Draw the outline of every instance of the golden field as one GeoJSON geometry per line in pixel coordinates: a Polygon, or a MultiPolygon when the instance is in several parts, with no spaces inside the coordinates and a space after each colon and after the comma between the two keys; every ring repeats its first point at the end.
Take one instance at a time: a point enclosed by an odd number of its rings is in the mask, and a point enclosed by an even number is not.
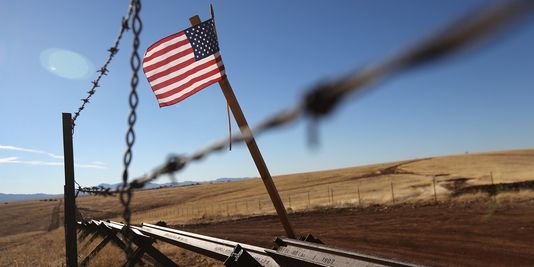
{"type": "MultiPolygon", "coordinates": [[[[276,176],[274,180],[287,209],[292,212],[333,207],[362,207],[408,203],[419,203],[453,201],[464,201],[484,195],[451,197],[454,190],[475,185],[509,183],[534,180],[534,149],[519,150],[427,158],[324,171],[276,176]]],[[[135,191],[131,205],[133,223],[164,221],[172,225],[220,221],[257,215],[274,214],[274,210],[260,178],[222,183],[206,183],[198,185],[135,191]]],[[[35,200],[0,204],[0,266],[58,266],[64,263],[63,231],[61,226],[63,221],[63,205],[61,201],[44,201],[35,200]]],[[[85,218],[121,220],[122,207],[117,197],[80,196],[77,200],[78,208],[85,218]]],[[[97,266],[121,264],[122,253],[110,245],[104,254],[92,263],[97,266]]],[[[496,198],[517,199],[533,199],[531,190],[521,190],[517,192],[504,192],[496,198]]],[[[162,250],[167,253],[179,255],[188,259],[184,252],[166,244],[162,250]]],[[[81,255],[87,254],[95,244],[86,244],[82,242],[79,246],[81,255]]],[[[200,264],[207,265],[216,263],[204,260],[200,264]]]]}

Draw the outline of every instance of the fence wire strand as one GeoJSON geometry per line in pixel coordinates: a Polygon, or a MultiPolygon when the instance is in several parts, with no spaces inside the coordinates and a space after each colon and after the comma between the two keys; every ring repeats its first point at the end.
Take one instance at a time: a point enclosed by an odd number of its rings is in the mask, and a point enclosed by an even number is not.
{"type": "Polygon", "coordinates": [[[95,187],[81,189],[85,192],[96,195],[111,195],[125,191],[140,188],[164,175],[171,175],[184,169],[189,163],[200,160],[216,152],[223,151],[231,143],[237,144],[248,141],[252,136],[252,132],[256,135],[294,123],[301,119],[306,118],[316,121],[332,113],[341,102],[350,96],[361,92],[377,82],[401,73],[454,54],[499,31],[534,11],[534,1],[520,0],[516,1],[509,1],[474,12],[464,17],[430,38],[388,60],[369,66],[336,80],[318,85],[307,92],[298,104],[293,107],[275,114],[262,121],[250,132],[232,136],[230,140],[225,138],[208,146],[198,150],[189,156],[169,156],[166,162],[149,173],[128,183],[128,186],[118,189],[101,188],[95,187]]]}
{"type": "Polygon", "coordinates": [[[81,99],[82,103],[81,105],[74,114],[72,121],[72,132],[74,135],[74,130],[76,125],[76,121],[85,107],[90,101],[91,98],[95,93],[98,87],[100,87],[100,82],[103,76],[107,75],[109,71],[108,67],[114,57],[119,51],[118,47],[125,31],[129,29],[128,23],[133,11],[131,3],[128,7],[127,14],[126,16],[122,18],[120,27],[119,32],[114,42],[112,47],[108,49],[108,55],[104,63],[97,71],[98,75],[96,79],[91,82],[91,86],[85,98],[81,99]]]}

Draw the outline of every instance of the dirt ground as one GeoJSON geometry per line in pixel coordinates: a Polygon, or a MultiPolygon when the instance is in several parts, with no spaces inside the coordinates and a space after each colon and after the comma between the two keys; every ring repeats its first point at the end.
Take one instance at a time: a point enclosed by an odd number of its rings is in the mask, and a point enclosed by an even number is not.
{"type": "MultiPolygon", "coordinates": [[[[311,233],[327,244],[336,247],[428,266],[534,266],[534,200],[516,203],[500,203],[489,200],[468,203],[452,203],[432,204],[414,207],[409,205],[371,207],[363,209],[334,209],[302,213],[291,214],[290,218],[294,227],[299,234],[311,233]]],[[[198,233],[269,248],[273,240],[266,237],[283,236],[283,230],[276,216],[262,216],[214,224],[204,224],[173,227],[198,233]]]]}

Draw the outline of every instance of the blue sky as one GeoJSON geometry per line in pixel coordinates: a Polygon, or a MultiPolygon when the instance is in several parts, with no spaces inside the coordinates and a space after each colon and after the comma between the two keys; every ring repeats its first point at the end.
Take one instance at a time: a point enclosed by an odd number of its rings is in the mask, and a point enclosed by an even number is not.
{"type": "MultiPolygon", "coordinates": [[[[534,89],[534,24],[531,16],[529,21],[513,31],[499,36],[482,50],[470,51],[429,66],[405,73],[378,85],[370,93],[348,100],[319,126],[320,145],[314,149],[308,147],[305,122],[257,137],[258,143],[272,174],[281,174],[351,166],[429,156],[534,147],[534,89]]],[[[294,105],[309,87],[324,79],[332,79],[401,51],[487,1],[420,1],[214,1],[221,52],[229,78],[251,126],[278,110],[294,105]]],[[[126,12],[128,1],[49,1],[46,5],[27,0],[5,0],[0,12],[0,85],[0,193],[61,193],[63,186],[61,112],[75,112],[96,74],[96,68],[102,64],[119,28],[120,19],[126,12]]],[[[139,88],[140,103],[131,171],[133,176],[139,176],[163,162],[169,153],[189,153],[227,135],[226,106],[223,95],[216,84],[176,105],[160,109],[145,77],[141,76],[139,88]]],[[[119,52],[92,101],[78,119],[74,140],[77,181],[83,185],[120,182],[125,141],[130,72],[131,32],[127,32],[121,44],[119,52]]],[[[141,13],[143,28],[141,39],[142,54],[151,43],[189,26],[188,17],[198,13],[205,20],[209,15],[209,1],[162,1],[144,1],[141,13]]],[[[215,155],[192,165],[176,176],[180,180],[206,180],[221,177],[250,177],[258,175],[246,147],[238,146],[230,152],[215,155]]]]}

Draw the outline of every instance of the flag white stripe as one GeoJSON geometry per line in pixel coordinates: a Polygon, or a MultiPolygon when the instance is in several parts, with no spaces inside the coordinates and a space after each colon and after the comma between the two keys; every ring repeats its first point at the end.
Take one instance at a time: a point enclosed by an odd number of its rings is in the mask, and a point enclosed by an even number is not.
{"type": "MultiPolygon", "coordinates": [[[[157,95],[162,94],[169,91],[181,86],[189,82],[193,79],[197,77],[201,76],[211,71],[218,69],[220,67],[216,64],[213,64],[201,70],[197,71],[191,75],[174,83],[168,85],[153,92],[157,95]]],[[[150,85],[154,86],[152,83],[150,85]]]]}
{"type": "Polygon", "coordinates": [[[184,67],[179,70],[175,71],[164,76],[158,78],[150,82],[151,86],[156,86],[156,85],[183,74],[184,73],[200,65],[212,60],[215,60],[218,55],[219,54],[214,54],[214,55],[207,57],[189,65],[184,67]]]}
{"type": "Polygon", "coordinates": [[[194,58],[194,53],[190,53],[182,57],[170,62],[167,64],[163,65],[160,67],[152,70],[148,72],[146,72],[146,76],[150,78],[152,76],[158,73],[168,70],[168,69],[177,65],[193,58],[194,58]]]}
{"type": "Polygon", "coordinates": [[[145,56],[145,57],[149,57],[156,52],[167,47],[177,43],[186,39],[187,39],[187,37],[184,32],[182,35],[174,38],[163,43],[158,45],[159,46],[153,47],[149,52],[148,50],[145,56]]]}
{"type": "Polygon", "coordinates": [[[160,99],[158,99],[159,104],[163,104],[167,102],[170,102],[185,95],[186,94],[194,90],[199,86],[207,82],[208,81],[216,79],[221,77],[224,73],[224,71],[221,72],[213,75],[195,83],[179,92],[168,97],[160,99]]]}
{"type": "Polygon", "coordinates": [[[189,43],[188,43],[169,51],[166,53],[159,56],[143,62],[143,68],[145,68],[157,63],[169,57],[179,53],[192,47],[191,46],[189,43]]]}

